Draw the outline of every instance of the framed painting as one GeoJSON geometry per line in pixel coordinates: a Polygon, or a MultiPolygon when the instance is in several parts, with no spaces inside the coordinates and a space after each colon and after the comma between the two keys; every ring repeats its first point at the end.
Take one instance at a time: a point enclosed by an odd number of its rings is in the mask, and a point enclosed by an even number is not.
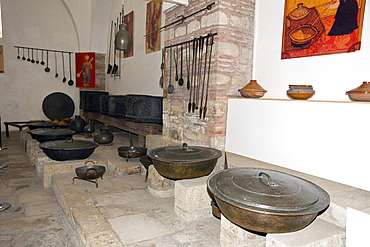
{"type": "Polygon", "coordinates": [[[133,56],[133,49],[134,51],[133,45],[134,41],[133,43],[134,38],[133,33],[133,15],[133,11],[130,12],[130,13],[124,16],[124,22],[127,26],[127,30],[131,38],[131,42],[130,47],[128,51],[124,51],[124,58],[133,56]]]}
{"type": "Polygon", "coordinates": [[[334,54],[348,52],[354,52],[360,49],[361,43],[362,29],[364,16],[365,0],[285,0],[284,21],[283,27],[282,46],[281,59],[285,59],[312,56],[334,54]]]}
{"type": "Polygon", "coordinates": [[[94,88],[95,86],[95,53],[75,53],[76,75],[76,87],[90,88],[94,88]]]}
{"type": "Polygon", "coordinates": [[[146,34],[151,34],[146,36],[146,53],[150,53],[152,52],[159,51],[161,47],[161,37],[160,32],[153,32],[156,30],[160,28],[161,27],[162,7],[162,1],[156,0],[154,0],[147,3],[146,22],[146,34]]]}

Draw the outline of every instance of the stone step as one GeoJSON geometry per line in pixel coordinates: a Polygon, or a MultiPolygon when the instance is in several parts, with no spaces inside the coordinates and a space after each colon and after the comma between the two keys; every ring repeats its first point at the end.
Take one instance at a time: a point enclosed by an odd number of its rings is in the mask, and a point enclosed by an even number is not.
{"type": "Polygon", "coordinates": [[[340,247],[346,245],[346,233],[345,229],[319,218],[318,217],[315,221],[305,228],[299,231],[290,233],[276,234],[267,234],[266,239],[266,247],[310,247],[331,246],[340,247]]]}

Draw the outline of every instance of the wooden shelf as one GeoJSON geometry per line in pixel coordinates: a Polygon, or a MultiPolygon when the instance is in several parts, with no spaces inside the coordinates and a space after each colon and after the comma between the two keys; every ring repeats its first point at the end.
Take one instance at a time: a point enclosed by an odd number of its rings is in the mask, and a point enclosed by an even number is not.
{"type": "Polygon", "coordinates": [[[98,112],[89,112],[81,110],[80,114],[83,118],[88,119],[92,119],[105,124],[105,125],[115,127],[122,130],[133,133],[138,135],[139,139],[139,145],[145,148],[145,139],[146,135],[152,135],[161,133],[162,129],[162,125],[158,124],[148,123],[141,123],[130,121],[124,120],[126,119],[117,118],[102,114],[98,112]]]}

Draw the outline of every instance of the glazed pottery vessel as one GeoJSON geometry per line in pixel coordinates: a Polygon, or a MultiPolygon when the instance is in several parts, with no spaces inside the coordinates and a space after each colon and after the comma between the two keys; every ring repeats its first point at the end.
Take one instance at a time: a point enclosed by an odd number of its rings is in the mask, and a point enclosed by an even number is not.
{"type": "Polygon", "coordinates": [[[260,86],[257,82],[257,80],[250,80],[250,82],[244,87],[238,90],[243,97],[250,98],[258,98],[263,97],[267,90],[266,90],[260,86]]]}
{"type": "Polygon", "coordinates": [[[361,85],[351,90],[346,92],[346,93],[351,101],[361,101],[370,102],[370,82],[366,82],[366,81],[361,85]]]}
{"type": "Polygon", "coordinates": [[[315,90],[314,92],[312,85],[289,85],[289,90],[287,91],[287,95],[292,99],[305,100],[310,98],[315,94],[315,90]]]}

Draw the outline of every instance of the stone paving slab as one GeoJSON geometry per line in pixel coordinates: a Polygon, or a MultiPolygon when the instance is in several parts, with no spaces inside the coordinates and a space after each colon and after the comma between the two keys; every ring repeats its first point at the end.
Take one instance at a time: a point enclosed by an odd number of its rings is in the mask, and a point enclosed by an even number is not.
{"type": "Polygon", "coordinates": [[[0,151],[0,160],[9,166],[0,170],[0,202],[9,202],[12,207],[0,213],[0,247],[23,247],[27,246],[48,247],[81,247],[83,246],[78,236],[70,225],[56,200],[52,190],[50,189],[44,189],[36,175],[34,167],[29,162],[21,142],[19,142],[19,132],[11,133],[11,138],[3,138],[3,143],[8,149],[0,151]]]}
{"type": "Polygon", "coordinates": [[[71,184],[70,180],[73,175],[72,173],[65,173],[52,175],[52,187],[58,200],[69,220],[72,220],[77,230],[84,240],[85,244],[91,246],[159,246],[163,247],[182,246],[219,246],[220,221],[214,217],[196,221],[186,222],[176,215],[174,209],[174,198],[154,198],[148,190],[144,175],[117,176],[112,173],[108,173],[103,180],[99,180],[99,188],[95,188],[92,184],[81,180],[79,184],[71,184]],[[104,235],[96,236],[99,232],[104,235]]]}

